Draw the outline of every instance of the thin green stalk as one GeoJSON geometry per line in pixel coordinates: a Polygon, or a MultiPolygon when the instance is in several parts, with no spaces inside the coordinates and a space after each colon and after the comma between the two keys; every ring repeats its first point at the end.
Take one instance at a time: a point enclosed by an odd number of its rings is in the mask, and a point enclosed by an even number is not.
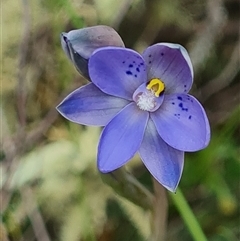
{"type": "Polygon", "coordinates": [[[188,229],[192,236],[194,241],[207,241],[207,239],[200,226],[200,225],[191,209],[187,202],[187,201],[179,188],[178,189],[176,194],[171,193],[170,196],[182,217],[188,229]]]}

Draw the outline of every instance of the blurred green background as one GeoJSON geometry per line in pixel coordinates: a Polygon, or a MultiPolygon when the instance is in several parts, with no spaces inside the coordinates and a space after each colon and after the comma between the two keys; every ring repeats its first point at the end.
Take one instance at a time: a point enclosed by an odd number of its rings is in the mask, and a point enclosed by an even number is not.
{"type": "MultiPolygon", "coordinates": [[[[96,150],[100,129],[73,124],[61,117],[54,108],[68,93],[87,82],[76,71],[61,49],[59,36],[61,32],[92,25],[104,24],[114,27],[123,39],[126,46],[141,52],[149,45],[159,42],[170,42],[183,44],[189,52],[195,69],[195,81],[191,93],[198,98],[206,109],[211,124],[212,138],[209,147],[197,153],[187,153],[185,165],[180,187],[209,241],[240,241],[240,214],[239,193],[240,161],[239,157],[240,129],[240,63],[239,59],[240,49],[239,31],[240,5],[239,0],[124,0],[120,1],[104,0],[1,0],[1,9],[1,163],[1,212],[0,241],[146,241],[150,232],[148,212],[118,196],[102,182],[96,167],[96,150]]],[[[167,241],[189,241],[194,240],[170,198],[167,237],[167,241]]],[[[142,183],[151,190],[151,178],[137,156],[127,166],[142,183]]]]}

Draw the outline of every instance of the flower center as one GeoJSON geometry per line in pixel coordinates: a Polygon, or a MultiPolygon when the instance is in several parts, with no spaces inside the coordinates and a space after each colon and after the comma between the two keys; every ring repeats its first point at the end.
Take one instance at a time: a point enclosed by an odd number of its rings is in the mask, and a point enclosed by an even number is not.
{"type": "Polygon", "coordinates": [[[160,97],[158,96],[164,91],[165,87],[164,82],[163,82],[159,79],[155,78],[151,80],[150,81],[147,86],[146,88],[149,90],[152,90],[154,93],[156,97],[160,97]]]}
{"type": "Polygon", "coordinates": [[[136,102],[138,107],[142,110],[147,111],[149,111],[155,108],[156,104],[154,93],[151,91],[145,91],[147,92],[143,92],[138,95],[137,102],[136,102]]]}
{"type": "Polygon", "coordinates": [[[133,95],[133,99],[141,110],[153,112],[157,110],[163,102],[164,96],[160,94],[164,92],[165,86],[163,82],[159,79],[155,78],[151,80],[150,80],[146,86],[146,84],[142,84],[134,93],[133,95]]]}

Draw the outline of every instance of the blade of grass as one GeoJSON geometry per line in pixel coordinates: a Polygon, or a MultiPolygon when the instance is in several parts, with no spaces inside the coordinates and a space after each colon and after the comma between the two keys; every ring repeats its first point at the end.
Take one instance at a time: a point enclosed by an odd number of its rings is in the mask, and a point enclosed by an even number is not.
{"type": "Polygon", "coordinates": [[[207,241],[207,239],[204,233],[203,232],[201,227],[195,216],[183,194],[179,188],[178,189],[176,194],[172,193],[170,193],[170,196],[174,204],[178,210],[188,229],[191,234],[194,241],[207,241]]]}

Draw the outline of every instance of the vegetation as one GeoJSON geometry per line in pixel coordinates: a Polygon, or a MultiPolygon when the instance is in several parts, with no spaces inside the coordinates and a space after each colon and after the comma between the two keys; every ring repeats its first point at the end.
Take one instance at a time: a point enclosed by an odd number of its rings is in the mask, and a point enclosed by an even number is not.
{"type": "MultiPolygon", "coordinates": [[[[239,51],[240,47],[239,26],[240,7],[238,0],[185,0],[181,1],[139,0],[112,1],[108,0],[63,0],[21,1],[10,0],[2,2],[2,18],[1,121],[1,181],[1,202],[2,220],[0,228],[1,241],[139,241],[148,240],[150,229],[150,212],[126,200],[104,183],[96,167],[96,150],[100,129],[95,127],[84,127],[68,122],[57,113],[55,107],[68,93],[87,82],[74,68],[62,51],[59,35],[72,29],[101,24],[109,25],[116,29],[124,41],[126,46],[140,52],[151,44],[159,42],[170,42],[183,44],[189,52],[194,66],[195,78],[192,94],[196,96],[206,109],[211,125],[212,138],[209,147],[197,153],[186,153],[185,166],[178,193],[169,195],[169,212],[167,234],[167,241],[183,241],[200,240],[194,225],[201,229],[209,241],[236,241],[240,239],[240,223],[239,188],[240,166],[239,152],[240,108],[239,104],[240,78],[239,51]],[[191,221],[192,216],[197,223],[191,221]]],[[[137,156],[126,166],[145,187],[152,191],[152,185],[150,176],[137,156]]]]}

